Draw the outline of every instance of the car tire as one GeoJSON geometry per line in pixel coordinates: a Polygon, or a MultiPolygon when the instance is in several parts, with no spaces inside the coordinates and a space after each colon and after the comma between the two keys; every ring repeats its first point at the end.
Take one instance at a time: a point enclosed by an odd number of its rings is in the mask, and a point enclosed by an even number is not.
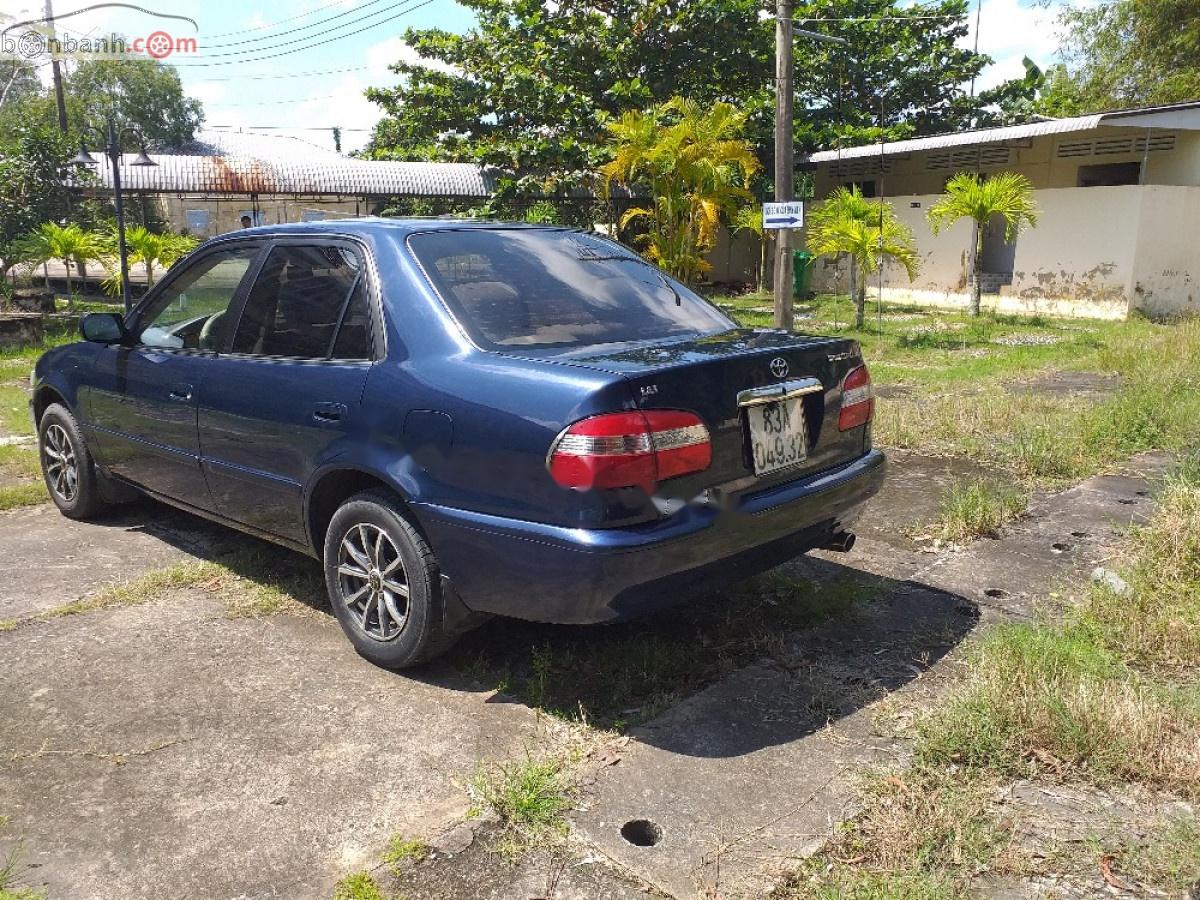
{"type": "Polygon", "coordinates": [[[387,669],[401,669],[419,665],[450,649],[456,638],[443,632],[440,573],[436,558],[417,528],[408,520],[395,499],[382,491],[369,491],[354,495],[338,508],[327,527],[323,553],[327,588],[333,609],[341,627],[359,654],[371,662],[387,669]]]}
{"type": "Polygon", "coordinates": [[[108,510],[110,506],[101,491],[100,478],[77,421],[68,408],[56,403],[48,406],[41,416],[38,428],[38,449],[43,478],[51,499],[63,515],[73,519],[91,519],[108,510]]]}

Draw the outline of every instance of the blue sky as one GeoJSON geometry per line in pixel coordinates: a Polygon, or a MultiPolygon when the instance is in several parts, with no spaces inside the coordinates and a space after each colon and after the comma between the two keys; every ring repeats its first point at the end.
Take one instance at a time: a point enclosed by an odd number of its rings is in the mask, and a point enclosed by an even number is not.
{"type": "MultiPolygon", "coordinates": [[[[128,35],[145,35],[161,27],[178,36],[196,36],[199,53],[169,56],[164,62],[176,64],[188,92],[204,101],[207,125],[247,129],[280,125],[289,134],[332,147],[331,126],[343,127],[343,150],[360,147],[378,116],[378,108],[361,96],[366,87],[394,85],[397,79],[386,67],[399,58],[416,58],[400,36],[407,27],[440,27],[458,32],[470,27],[472,15],[452,0],[379,0],[299,0],[287,3],[258,0],[133,0],[138,6],[195,19],[198,30],[185,23],[156,18],[128,8],[108,7],[60,19],[68,34],[102,35],[115,30],[128,35]]],[[[997,60],[980,81],[983,88],[1023,73],[1021,59],[1026,53],[1043,65],[1052,62],[1057,43],[1053,18],[1061,0],[1052,0],[1048,9],[1024,0],[984,0],[979,48],[997,60]]],[[[5,11],[23,18],[23,13],[40,12],[43,0],[5,0],[5,11]]],[[[53,0],[58,17],[95,4],[98,0],[53,0]]]]}

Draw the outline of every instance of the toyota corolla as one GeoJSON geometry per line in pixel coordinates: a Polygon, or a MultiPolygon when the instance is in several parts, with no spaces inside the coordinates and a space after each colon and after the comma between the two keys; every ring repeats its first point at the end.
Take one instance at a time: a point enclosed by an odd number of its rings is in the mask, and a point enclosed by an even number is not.
{"type": "Polygon", "coordinates": [[[31,383],[44,479],[64,515],[87,519],[140,492],[321,559],[333,610],[357,652],[377,664],[398,669],[430,659],[487,614],[558,623],[598,623],[632,617],[718,589],[814,548],[850,549],[853,520],[881,484],[886,460],[871,444],[872,386],[856,342],[736,326],[723,312],[622,245],[600,236],[563,228],[474,222],[365,219],[249,229],[208,241],[171,270],[128,315],[91,314],[82,321],[83,341],[54,349],[39,359],[31,383]]]}

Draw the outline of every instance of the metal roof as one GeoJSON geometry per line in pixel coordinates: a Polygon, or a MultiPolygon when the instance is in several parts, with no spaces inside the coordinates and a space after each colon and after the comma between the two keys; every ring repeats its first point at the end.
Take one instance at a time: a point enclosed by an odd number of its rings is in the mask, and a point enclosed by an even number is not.
{"type": "MultiPolygon", "coordinates": [[[[495,190],[495,175],[472,163],[404,162],[353,159],[293,137],[205,130],[197,132],[195,141],[177,152],[149,154],[157,166],[132,166],[133,154],[124,154],[121,165],[122,187],[134,191],[181,193],[381,195],[488,198],[495,190]]],[[[103,164],[95,168],[101,186],[112,189],[111,167],[103,164]]]]}
{"type": "Polygon", "coordinates": [[[1167,127],[1181,129],[1200,130],[1200,100],[1166,106],[1125,110],[1068,118],[1052,119],[1019,125],[959,132],[888,143],[857,146],[838,150],[819,151],[806,157],[806,162],[815,163],[894,155],[964,146],[1001,143],[1055,134],[1093,130],[1101,126],[1136,127],[1167,127]]]}

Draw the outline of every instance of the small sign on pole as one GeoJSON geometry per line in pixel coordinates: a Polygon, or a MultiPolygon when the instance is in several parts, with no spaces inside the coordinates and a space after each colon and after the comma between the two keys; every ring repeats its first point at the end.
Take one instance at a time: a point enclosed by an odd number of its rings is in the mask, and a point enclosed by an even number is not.
{"type": "Polygon", "coordinates": [[[768,229],[793,229],[802,227],[804,222],[804,205],[802,201],[793,202],[763,202],[763,228],[768,229]]]}

